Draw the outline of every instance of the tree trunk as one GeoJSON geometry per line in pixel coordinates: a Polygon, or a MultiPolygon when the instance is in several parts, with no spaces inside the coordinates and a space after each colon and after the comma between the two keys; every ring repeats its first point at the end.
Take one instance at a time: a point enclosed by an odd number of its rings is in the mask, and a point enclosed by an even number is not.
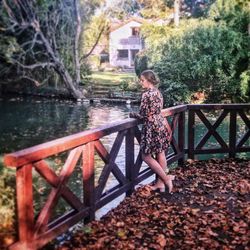
{"type": "Polygon", "coordinates": [[[80,71],[79,51],[79,43],[81,31],[81,17],[79,13],[78,1],[76,0],[74,0],[74,4],[76,16],[76,31],[74,41],[74,51],[76,74],[76,83],[79,84],[81,82],[80,71]]]}
{"type": "Polygon", "coordinates": [[[174,23],[177,28],[179,26],[180,12],[180,0],[175,0],[174,3],[174,23]]]}
{"type": "Polygon", "coordinates": [[[194,16],[195,10],[195,0],[192,0],[191,3],[191,16],[194,16]]]}
{"type": "Polygon", "coordinates": [[[61,61],[59,57],[57,57],[57,56],[53,50],[49,42],[43,34],[41,30],[39,30],[38,34],[39,34],[48,53],[51,59],[54,63],[54,68],[63,79],[65,83],[67,88],[72,94],[74,98],[79,99],[83,99],[84,97],[83,93],[78,89],[77,88],[72,78],[62,62],[61,61]]]}
{"type": "Polygon", "coordinates": [[[68,72],[65,68],[63,64],[58,64],[59,65],[55,66],[55,69],[58,73],[63,79],[68,89],[75,99],[83,99],[85,98],[82,92],[78,89],[76,87],[74,83],[72,78],[68,72]]]}
{"type": "Polygon", "coordinates": [[[48,60],[36,63],[32,65],[24,65],[17,60],[15,60],[17,65],[30,70],[34,68],[41,67],[53,67],[57,73],[61,76],[67,88],[74,98],[79,99],[83,99],[84,97],[83,92],[79,89],[80,75],[80,67],[78,51],[79,43],[79,38],[81,30],[81,20],[78,8],[77,1],[75,0],[75,4],[77,15],[77,26],[75,41],[75,48],[74,52],[76,69],[77,73],[75,73],[76,81],[72,78],[70,74],[57,51],[56,46],[54,48],[50,40],[46,35],[43,30],[40,26],[41,24],[35,13],[34,14],[35,10],[33,5],[36,1],[25,0],[19,1],[9,1],[3,0],[3,4],[9,17],[11,26],[7,28],[14,33],[24,31],[32,28],[34,32],[32,40],[32,44],[31,49],[35,48],[34,47],[34,43],[37,42],[37,37],[40,37],[41,41],[38,43],[44,47],[43,53],[48,55],[48,60]],[[11,6],[9,2],[14,2],[11,4],[15,6],[11,6]]]}

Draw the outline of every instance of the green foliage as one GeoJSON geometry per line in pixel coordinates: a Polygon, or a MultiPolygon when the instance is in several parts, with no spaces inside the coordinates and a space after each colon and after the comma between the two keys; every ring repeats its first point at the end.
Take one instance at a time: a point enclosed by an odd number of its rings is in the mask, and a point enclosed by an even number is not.
{"type": "MultiPolygon", "coordinates": [[[[206,16],[210,6],[215,0],[179,0],[180,2],[180,8],[181,16],[184,17],[190,17],[197,18],[206,16]]],[[[175,0],[164,0],[165,3],[168,8],[173,8],[175,0]]]]}
{"type": "Polygon", "coordinates": [[[0,218],[1,224],[0,229],[0,233],[2,233],[5,231],[12,231],[14,227],[15,215],[15,171],[3,167],[2,162],[2,154],[0,157],[0,218]]]}
{"type": "Polygon", "coordinates": [[[160,88],[164,98],[165,105],[168,106],[172,106],[183,103],[187,103],[190,101],[191,95],[191,94],[187,86],[187,85],[184,84],[180,82],[176,82],[169,80],[162,79],[160,88]]]}
{"type": "Polygon", "coordinates": [[[99,55],[91,55],[90,57],[89,55],[88,61],[89,65],[91,65],[92,70],[99,70],[101,64],[100,57],[99,55]]]}
{"type": "MultiPolygon", "coordinates": [[[[103,14],[97,15],[95,15],[90,19],[89,23],[85,23],[84,26],[84,30],[82,38],[82,54],[87,54],[92,48],[96,42],[97,39],[100,34],[101,30],[102,32],[99,42],[102,46],[102,50],[108,52],[108,30],[109,22],[106,15],[102,13],[103,14]]],[[[101,52],[100,50],[99,53],[101,52]]]]}
{"type": "Polygon", "coordinates": [[[140,6],[137,0],[115,0],[113,1],[109,1],[109,3],[107,6],[107,11],[109,14],[109,16],[115,17],[119,19],[124,20],[128,19],[131,15],[133,15],[139,11],[140,10],[140,6]]]}
{"type": "Polygon", "coordinates": [[[138,0],[138,1],[142,7],[141,6],[140,14],[145,18],[164,18],[168,17],[171,12],[170,8],[166,5],[164,0],[138,0]]]}
{"type": "Polygon", "coordinates": [[[148,58],[144,51],[142,51],[138,53],[137,54],[134,61],[135,72],[138,77],[139,77],[142,72],[147,69],[148,69],[148,58]]]}
{"type": "Polygon", "coordinates": [[[209,17],[217,22],[223,23],[230,28],[242,33],[245,34],[248,32],[248,25],[250,20],[250,16],[249,1],[247,0],[217,0],[212,6],[209,13],[209,17]]]}
{"type": "Polygon", "coordinates": [[[130,79],[122,80],[119,85],[119,88],[123,91],[128,91],[137,92],[138,90],[139,88],[140,90],[140,86],[138,86],[138,83],[137,78],[133,78],[135,79],[130,79]]]}
{"type": "MultiPolygon", "coordinates": [[[[55,55],[71,76],[72,79],[76,75],[74,55],[74,39],[76,32],[76,19],[74,1],[59,1],[49,0],[27,1],[27,11],[23,11],[19,6],[20,3],[12,0],[6,1],[9,5],[8,9],[6,6],[0,3],[0,83],[13,82],[32,84],[35,86],[40,85],[61,87],[64,86],[64,80],[62,76],[58,83],[60,84],[50,84],[53,79],[58,78],[58,69],[56,72],[53,67],[45,66],[51,62],[51,53],[55,55]],[[38,34],[36,28],[29,24],[34,16],[38,20],[43,36],[38,34]],[[45,43],[43,41],[42,36],[48,41],[50,49],[46,49],[45,43]],[[12,25],[16,17],[18,25],[12,25]],[[30,68],[24,66],[39,65],[43,65],[30,68]]],[[[96,9],[103,0],[88,1],[86,0],[80,0],[78,1],[80,15],[84,26],[90,21],[90,17],[94,14],[96,9]]],[[[81,75],[84,77],[83,82],[89,73],[89,68],[85,61],[81,69],[81,75]]],[[[79,58],[83,54],[79,52],[79,58]]]]}
{"type": "Polygon", "coordinates": [[[240,81],[241,79],[240,83],[241,97],[243,101],[249,102],[250,100],[250,69],[249,69],[245,71],[240,75],[240,81]]]}
{"type": "Polygon", "coordinates": [[[127,81],[125,80],[124,80],[120,82],[119,87],[120,89],[124,91],[127,90],[129,85],[127,81]]]}
{"type": "Polygon", "coordinates": [[[224,26],[218,26],[209,21],[203,21],[198,27],[194,29],[190,27],[182,37],[174,36],[163,45],[163,50],[164,52],[161,60],[156,63],[155,68],[161,79],[168,79],[171,81],[177,81],[186,85],[191,92],[204,91],[210,100],[217,101],[227,98],[234,100],[234,97],[239,94],[239,89],[236,83],[239,80],[238,63],[243,60],[244,55],[244,42],[241,36],[236,32],[224,26]]]}
{"type": "Polygon", "coordinates": [[[81,83],[79,84],[84,85],[88,85],[90,82],[91,78],[91,74],[92,72],[89,64],[85,62],[84,61],[81,65],[80,73],[81,77],[81,83]]]}
{"type": "Polygon", "coordinates": [[[209,19],[199,21],[194,19],[186,20],[182,20],[181,24],[178,28],[172,27],[161,27],[154,25],[148,25],[143,27],[143,33],[146,38],[146,42],[148,61],[148,66],[157,72],[162,83],[161,87],[166,99],[168,103],[182,103],[188,101],[191,95],[198,91],[205,92],[208,102],[219,102],[229,100],[235,102],[249,99],[249,85],[248,50],[249,38],[247,32],[247,26],[248,20],[244,4],[237,4],[237,0],[227,1],[218,0],[212,7],[209,19]],[[223,6],[226,7],[223,13],[223,6]],[[223,5],[218,4],[223,2],[223,5]],[[232,1],[234,4],[232,8],[232,1]]]}

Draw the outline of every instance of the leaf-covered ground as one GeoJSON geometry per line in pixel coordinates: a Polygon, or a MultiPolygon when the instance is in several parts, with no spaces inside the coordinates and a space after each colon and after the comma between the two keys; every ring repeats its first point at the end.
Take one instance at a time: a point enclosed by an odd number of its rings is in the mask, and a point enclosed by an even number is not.
{"type": "Polygon", "coordinates": [[[184,168],[178,168],[173,171],[176,176],[174,194],[161,194],[152,192],[148,186],[141,187],[131,196],[127,198],[116,208],[110,212],[99,221],[94,221],[89,224],[81,231],[75,233],[71,240],[66,242],[58,248],[59,250],[73,249],[175,249],[250,249],[250,162],[242,160],[215,160],[214,159],[204,162],[200,161],[188,162],[184,168]]]}

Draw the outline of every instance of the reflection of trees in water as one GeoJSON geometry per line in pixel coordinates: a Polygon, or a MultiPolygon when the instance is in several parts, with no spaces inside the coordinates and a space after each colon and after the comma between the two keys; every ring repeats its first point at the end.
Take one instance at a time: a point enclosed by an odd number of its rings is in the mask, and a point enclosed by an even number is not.
{"type": "Polygon", "coordinates": [[[0,104],[0,131],[1,135],[0,142],[0,152],[10,152],[25,148],[58,138],[62,137],[82,131],[88,128],[98,127],[98,126],[122,119],[127,118],[129,110],[126,106],[116,106],[101,104],[56,103],[51,101],[29,100],[23,101],[1,101],[0,104]]]}
{"type": "MultiPolygon", "coordinates": [[[[122,120],[127,117],[127,114],[125,110],[117,107],[109,107],[97,106],[91,108],[88,113],[89,115],[89,121],[88,126],[89,128],[93,128],[98,127],[102,125],[106,125],[113,122],[117,121],[122,120]]],[[[125,163],[124,159],[125,155],[125,148],[124,141],[123,143],[118,154],[115,162],[119,167],[122,171],[124,174],[125,172],[125,163]]],[[[117,135],[117,133],[113,133],[100,139],[101,142],[109,153],[111,149],[117,135]]],[[[95,174],[96,184],[99,177],[105,164],[97,154],[95,154],[95,174]]],[[[119,183],[118,182],[115,177],[111,174],[110,175],[106,185],[106,186],[105,190],[115,186],[119,183]]]]}
{"type": "Polygon", "coordinates": [[[10,152],[25,148],[58,138],[82,131],[87,127],[88,119],[86,107],[73,104],[39,103],[26,102],[22,103],[7,102],[4,104],[0,102],[1,120],[2,120],[0,128],[1,135],[0,146],[2,152],[10,152]]]}
{"type": "MultiPolygon", "coordinates": [[[[96,127],[126,118],[131,110],[122,106],[96,105],[69,103],[42,102],[38,101],[26,101],[20,102],[16,101],[10,102],[0,101],[0,135],[0,154],[19,150],[51,140],[79,132],[87,129],[96,127]]],[[[35,208],[38,212],[47,199],[48,195],[51,190],[51,186],[38,174],[34,170],[34,190],[35,208]]],[[[11,170],[6,168],[7,175],[1,175],[0,182],[6,183],[6,188],[1,192],[13,198],[13,202],[9,200],[9,204],[6,208],[7,214],[11,214],[7,219],[13,222],[14,206],[14,199],[13,195],[15,185],[7,185],[15,181],[14,174],[10,175],[11,170]],[[11,180],[7,180],[5,176],[11,176],[11,180]]],[[[69,180],[68,185],[73,192],[82,200],[82,176],[81,163],[79,163],[69,180]]],[[[50,158],[45,161],[59,174],[62,166],[66,159],[68,152],[50,158]]],[[[109,152],[117,134],[112,134],[103,138],[102,143],[109,152]]],[[[124,173],[124,161],[125,149],[123,144],[116,160],[117,164],[124,173]]],[[[64,200],[60,199],[59,203],[56,207],[56,215],[66,211],[70,208],[64,200]]],[[[96,162],[96,171],[98,177],[105,163],[99,158],[96,162]]],[[[113,186],[117,184],[114,177],[109,179],[107,187],[113,186]]],[[[107,205],[110,207],[102,209],[101,214],[110,209],[111,205],[107,205]]]]}

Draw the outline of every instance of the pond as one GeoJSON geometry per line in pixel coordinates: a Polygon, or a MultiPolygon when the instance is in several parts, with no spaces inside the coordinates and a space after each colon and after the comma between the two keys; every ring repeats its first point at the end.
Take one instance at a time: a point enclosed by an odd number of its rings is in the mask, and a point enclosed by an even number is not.
{"type": "MultiPolygon", "coordinates": [[[[0,100],[0,163],[0,221],[3,222],[0,231],[5,231],[13,225],[13,221],[15,217],[14,188],[15,184],[14,169],[3,168],[2,161],[3,154],[16,151],[22,149],[48,141],[76,133],[88,129],[97,127],[101,125],[124,119],[128,117],[129,112],[138,111],[138,106],[110,104],[96,103],[77,103],[70,101],[65,101],[16,97],[0,100]]],[[[50,189],[42,179],[38,175],[34,177],[34,183],[35,207],[44,202],[45,197],[40,199],[48,193],[50,189]]],[[[82,196],[81,190],[78,186],[83,184],[79,181],[80,169],[76,169],[71,186],[72,191],[78,192],[78,196],[82,196]]],[[[97,218],[99,218],[109,210],[118,204],[123,197],[120,198],[101,209],[97,213],[97,218]]],[[[229,123],[227,118],[218,128],[219,133],[228,141],[225,137],[228,135],[229,123]]],[[[116,135],[112,134],[102,139],[102,142],[109,151],[116,135]]],[[[124,170],[124,147],[122,147],[118,155],[116,164],[124,170]]],[[[197,124],[197,132],[196,141],[200,140],[206,131],[205,125],[197,124]]],[[[99,175],[104,165],[101,160],[96,159],[96,175],[99,175]]],[[[215,121],[218,114],[210,114],[209,119],[212,124],[215,121]]],[[[206,159],[212,157],[223,157],[223,155],[213,155],[207,156],[203,155],[199,159],[206,159]]],[[[109,180],[108,185],[112,186],[116,183],[116,179],[111,177],[109,180]]],[[[211,138],[207,143],[212,147],[217,143],[211,138]]],[[[62,202],[59,208],[63,209],[66,205],[62,202]]],[[[245,130],[244,123],[239,130],[245,130]]],[[[138,144],[135,149],[138,150],[138,144]]],[[[60,159],[55,159],[60,162],[60,159]]]]}
{"type": "MultiPolygon", "coordinates": [[[[0,228],[0,234],[12,226],[13,224],[15,202],[14,204],[15,170],[3,167],[2,159],[4,154],[12,152],[39,144],[48,141],[76,133],[82,131],[127,118],[129,113],[138,110],[138,106],[95,103],[77,103],[70,101],[59,101],[44,99],[13,97],[13,98],[0,101],[0,161],[0,220],[4,222],[0,228]]],[[[35,207],[40,205],[44,200],[39,197],[50,191],[48,186],[38,175],[34,175],[34,185],[35,207]]],[[[81,185],[79,178],[80,169],[76,169],[70,188],[81,196],[79,185],[81,185]]],[[[109,210],[118,204],[122,198],[116,200],[116,201],[101,209],[97,213],[97,218],[99,218],[109,210]]],[[[115,138],[115,134],[111,134],[103,139],[102,143],[109,151],[115,138]]],[[[116,163],[123,168],[124,162],[124,153],[125,149],[123,146],[118,155],[116,163]]],[[[97,163],[96,175],[99,176],[104,164],[100,159],[96,159],[97,163]]],[[[108,186],[113,185],[117,182],[112,175],[109,179],[108,186]]],[[[59,209],[64,207],[64,202],[60,200],[59,209]]]]}
{"type": "Polygon", "coordinates": [[[58,102],[46,100],[25,99],[19,98],[12,98],[12,99],[0,102],[0,131],[1,135],[0,142],[0,154],[14,151],[35,145],[58,138],[73,134],[87,129],[97,127],[104,124],[128,118],[128,113],[134,110],[138,109],[138,107],[132,107],[128,105],[120,106],[113,104],[106,104],[96,103],[92,104],[84,103],[75,103],[70,101],[58,102]]]}

